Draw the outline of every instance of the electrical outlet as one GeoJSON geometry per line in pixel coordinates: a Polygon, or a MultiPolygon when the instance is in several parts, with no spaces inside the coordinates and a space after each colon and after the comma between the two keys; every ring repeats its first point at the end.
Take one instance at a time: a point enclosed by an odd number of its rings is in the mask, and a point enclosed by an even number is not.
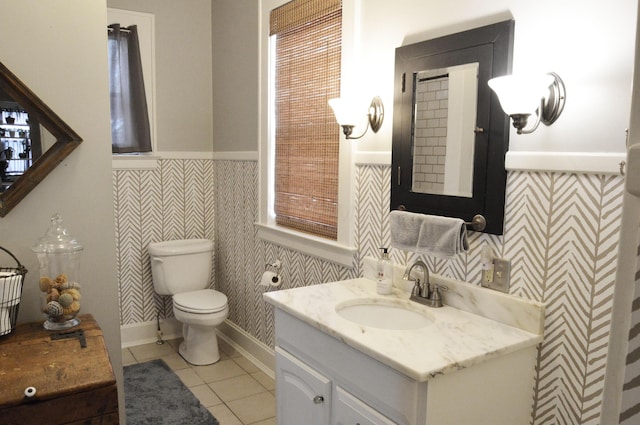
{"type": "Polygon", "coordinates": [[[485,284],[489,284],[493,283],[494,279],[494,268],[493,264],[491,264],[490,268],[482,271],[482,285],[485,286],[485,284]]]}
{"type": "Polygon", "coordinates": [[[494,264],[494,277],[493,282],[490,287],[491,288],[505,293],[509,293],[510,283],[510,261],[502,258],[494,258],[493,262],[494,264]]]}

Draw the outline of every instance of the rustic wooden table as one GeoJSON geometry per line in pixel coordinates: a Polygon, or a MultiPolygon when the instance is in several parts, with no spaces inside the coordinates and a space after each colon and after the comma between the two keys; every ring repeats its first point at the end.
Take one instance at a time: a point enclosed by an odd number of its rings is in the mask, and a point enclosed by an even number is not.
{"type": "Polygon", "coordinates": [[[106,349],[101,329],[91,315],[80,315],[81,322],[79,326],[63,331],[48,331],[42,328],[42,322],[21,324],[10,334],[0,338],[0,424],[7,425],[63,425],[92,425],[96,424],[111,425],[119,423],[116,382],[106,349]],[[35,394],[27,396],[34,390],[35,394]]]}

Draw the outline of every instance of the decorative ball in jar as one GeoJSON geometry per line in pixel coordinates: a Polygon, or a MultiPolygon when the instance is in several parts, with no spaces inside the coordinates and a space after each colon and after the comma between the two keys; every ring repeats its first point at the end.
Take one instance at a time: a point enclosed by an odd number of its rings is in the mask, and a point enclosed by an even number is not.
{"type": "Polygon", "coordinates": [[[48,330],[59,330],[71,328],[80,324],[80,320],[77,316],[80,310],[81,302],[81,286],[78,280],[80,264],[80,258],[83,248],[77,240],[69,235],[67,230],[63,227],[61,214],[54,214],[51,219],[51,225],[45,234],[32,249],[38,258],[40,274],[39,285],[42,301],[42,311],[45,317],[44,328],[48,330]]]}

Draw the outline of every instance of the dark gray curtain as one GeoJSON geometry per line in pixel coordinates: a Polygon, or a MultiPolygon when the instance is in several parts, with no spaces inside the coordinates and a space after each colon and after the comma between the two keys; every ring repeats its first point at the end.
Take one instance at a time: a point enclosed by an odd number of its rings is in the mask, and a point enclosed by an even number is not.
{"type": "Polygon", "coordinates": [[[148,114],[137,30],[136,26],[123,28],[118,24],[113,24],[108,27],[108,44],[111,105],[112,153],[129,153],[152,152],[148,114]]]}

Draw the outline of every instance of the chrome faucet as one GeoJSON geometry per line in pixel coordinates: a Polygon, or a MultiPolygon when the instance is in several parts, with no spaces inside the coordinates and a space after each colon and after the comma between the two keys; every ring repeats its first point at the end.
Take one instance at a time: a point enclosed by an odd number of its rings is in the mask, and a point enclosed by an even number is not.
{"type": "Polygon", "coordinates": [[[427,265],[423,261],[419,260],[413,264],[407,267],[402,279],[415,282],[412,291],[412,297],[414,296],[424,298],[429,298],[429,273],[427,265]],[[412,278],[411,273],[415,267],[420,267],[423,272],[423,282],[422,284],[419,278],[412,278]]]}
{"type": "Polygon", "coordinates": [[[442,301],[440,293],[440,290],[447,290],[447,288],[443,286],[435,284],[432,287],[429,281],[429,271],[427,266],[422,260],[417,260],[405,270],[403,277],[406,280],[415,282],[411,293],[410,300],[432,307],[442,307],[442,301]],[[411,272],[417,267],[422,268],[424,282],[421,282],[419,278],[415,278],[411,276],[411,272]]]}

